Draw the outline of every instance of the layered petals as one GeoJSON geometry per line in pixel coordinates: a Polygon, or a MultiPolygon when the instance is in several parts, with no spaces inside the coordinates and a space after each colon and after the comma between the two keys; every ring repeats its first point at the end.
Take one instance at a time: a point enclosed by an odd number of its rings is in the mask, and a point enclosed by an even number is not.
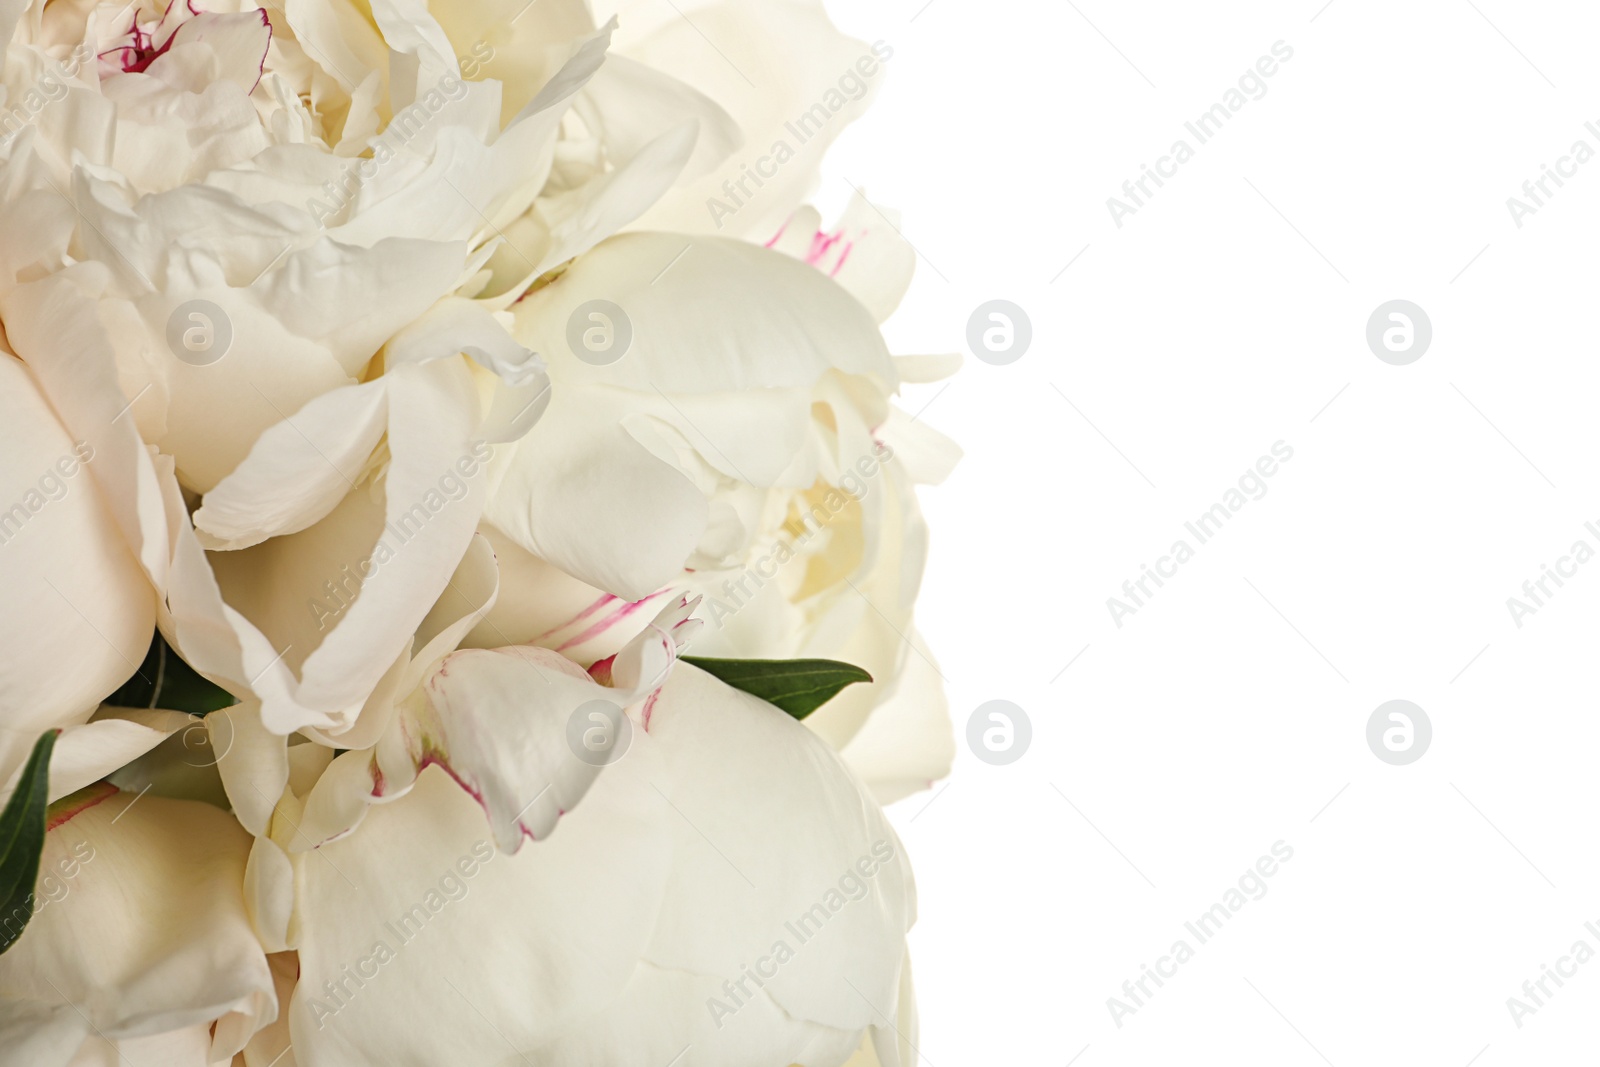
{"type": "Polygon", "coordinates": [[[108,791],[87,799],[47,834],[36,910],[19,940],[0,960],[0,1063],[10,1067],[66,1067],[70,1063],[126,1060],[195,1066],[225,1062],[242,1049],[259,1027],[275,1018],[277,1002],[266,959],[245,913],[242,886],[249,837],[230,816],[205,804],[108,791]]]}
{"type": "Polygon", "coordinates": [[[489,1062],[569,1063],[678,1062],[697,1065],[839,1064],[881,1020],[867,1001],[893,1013],[900,997],[905,931],[914,917],[913,890],[901,847],[880,812],[830,750],[782,712],[680,663],[664,688],[648,732],[639,720],[627,755],[604,769],[559,833],[515,856],[497,854],[484,837],[477,807],[437,769],[423,773],[411,795],[373,810],[360,832],[297,860],[304,893],[299,980],[290,1013],[295,1056],[304,1067],[344,1063],[354,1054],[396,1066],[461,1067],[489,1062]],[[464,941],[476,947],[468,961],[455,948],[464,941]]]}
{"type": "Polygon", "coordinates": [[[737,242],[659,234],[631,234],[605,242],[517,306],[517,333],[524,343],[548,355],[556,393],[544,418],[496,469],[497,484],[485,516],[514,542],[583,581],[635,601],[671,580],[714,527],[709,493],[723,477],[765,486],[809,486],[822,461],[807,448],[815,388],[830,373],[892,387],[894,370],[874,321],[848,293],[818,272],[784,255],[737,242]],[[597,300],[611,304],[625,321],[608,324],[632,337],[621,358],[599,366],[573,351],[571,338],[586,326],[597,300]]]}
{"type": "Polygon", "coordinates": [[[624,8],[623,26],[617,40],[617,52],[681,80],[725,107],[739,127],[743,143],[725,166],[675,190],[640,221],[641,228],[768,238],[813,192],[824,153],[838,135],[866,109],[894,49],[882,42],[870,46],[840,33],[829,20],[821,0],[768,0],[759,4],[731,0],[649,0],[624,4],[611,0],[604,6],[624,8]]]}

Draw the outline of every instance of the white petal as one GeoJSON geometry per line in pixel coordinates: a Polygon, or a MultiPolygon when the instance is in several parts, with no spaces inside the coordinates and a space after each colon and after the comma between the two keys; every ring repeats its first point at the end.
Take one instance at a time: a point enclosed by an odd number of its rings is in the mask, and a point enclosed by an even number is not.
{"type": "Polygon", "coordinates": [[[634,220],[671,186],[689,159],[699,136],[699,127],[690,121],[661,134],[616,168],[574,190],[545,200],[537,210],[550,232],[549,245],[530,274],[539,275],[584,252],[634,220]]]}
{"type": "Polygon", "coordinates": [[[49,832],[40,871],[48,871],[60,895],[39,909],[15,945],[0,960],[0,1034],[8,1051],[54,1013],[53,1041],[31,1064],[66,1064],[89,1034],[113,1041],[157,1035],[240,1016],[238,1023],[219,1026],[211,1060],[232,1058],[259,1022],[273,1016],[275,1000],[267,963],[245,914],[241,887],[249,837],[229,815],[201,803],[119,793],[81,811],[49,832]],[[63,1006],[70,1012],[71,1027],[59,1024],[63,1006]]]}
{"type": "Polygon", "coordinates": [[[228,80],[248,95],[260,79],[271,37],[270,21],[265,9],[235,14],[202,13],[186,21],[179,32],[174,34],[171,48],[148,67],[148,73],[178,87],[201,93],[209,81],[228,80]],[[194,74],[186,77],[175,68],[185,67],[194,74]],[[210,60],[202,67],[198,52],[210,60]]]}
{"type": "Polygon", "coordinates": [[[531,6],[524,0],[479,0],[470,4],[434,3],[431,11],[448,34],[455,53],[461,57],[464,77],[498,81],[504,94],[502,124],[509,123],[595,33],[596,22],[584,0],[542,0],[531,6]]]}
{"type": "Polygon", "coordinates": [[[411,795],[373,810],[356,834],[300,858],[304,926],[300,950],[301,978],[289,1013],[296,1057],[306,1067],[322,1067],[357,1062],[399,1067],[480,1067],[509,1058],[507,1043],[532,1050],[623,984],[650,932],[670,856],[665,825],[672,812],[640,781],[620,782],[570,815],[564,832],[513,857],[494,853],[478,806],[437,767],[424,773],[411,795]],[[359,966],[382,984],[382,995],[366,995],[347,981],[347,996],[330,995],[325,984],[359,966]],[[388,962],[376,963],[379,943],[388,962]]]}
{"type": "Polygon", "coordinates": [[[660,743],[679,773],[670,799],[682,817],[675,827],[680,853],[697,857],[697,863],[675,865],[665,905],[676,921],[659,925],[647,959],[661,967],[733,977],[783,938],[798,951],[763,988],[789,1014],[841,1029],[861,1029],[875,1021],[866,1000],[880,1005],[894,1002],[906,932],[914,918],[914,889],[903,849],[884,816],[833,752],[773,705],[729,688],[694,667],[679,665],[655,709],[650,738],[660,743]],[[810,937],[802,944],[788,925],[808,913],[821,927],[799,926],[810,937]],[[836,909],[827,895],[849,882],[848,896],[836,909]],[[812,909],[820,903],[829,915],[819,920],[812,909]]]}
{"type": "Polygon", "coordinates": [[[518,338],[547,356],[558,385],[570,382],[625,386],[642,392],[697,393],[781,387],[810,387],[828,370],[835,367],[849,374],[867,375],[892,388],[895,374],[875,320],[846,290],[802,262],[758,246],[716,238],[633,232],[602,242],[553,282],[530,295],[517,306],[518,338]],[[631,323],[632,343],[621,359],[601,367],[578,360],[568,343],[569,325],[581,306],[599,298],[618,305],[631,323]]]}
{"type": "Polygon", "coordinates": [[[6,612],[0,624],[0,642],[6,650],[0,669],[0,785],[9,779],[43,731],[87,720],[97,704],[137,670],[153,633],[156,594],[104,502],[91,469],[97,454],[90,444],[74,445],[22,362],[0,351],[0,439],[6,458],[0,474],[0,579],[17,609],[6,612]]]}
{"type": "Polygon", "coordinates": [[[899,305],[911,283],[916,264],[916,251],[899,232],[899,213],[874,205],[857,189],[839,223],[830,231],[821,231],[814,209],[804,208],[788,221],[772,245],[814,266],[838,282],[869,309],[878,323],[885,322],[899,305]]]}
{"type": "Polygon", "coordinates": [[[244,1062],[242,1067],[297,1067],[297,1061],[290,1047],[290,1032],[287,1007],[298,979],[299,965],[297,955],[291,952],[279,952],[269,956],[278,1002],[284,1007],[276,1020],[256,1033],[243,1054],[244,1062]]]}
{"type": "Polygon", "coordinates": [[[205,721],[210,733],[220,775],[235,815],[248,831],[258,836],[267,834],[273,810],[288,783],[289,773],[286,738],[269,731],[262,721],[259,701],[251,700],[208,714],[205,721]]]}
{"type": "MultiPolygon", "coordinates": [[[[719,104],[693,87],[644,64],[620,55],[611,55],[584,90],[598,117],[596,134],[604,141],[606,155],[615,165],[630,163],[665,131],[691,120],[698,130],[693,140],[693,153],[680,168],[685,179],[700,178],[723,164],[740,145],[741,136],[736,122],[719,104]]],[[[677,170],[670,176],[669,185],[678,178],[677,170]]]]}
{"type": "Polygon", "coordinates": [[[492,650],[463,650],[446,657],[424,687],[428,708],[405,727],[418,763],[439,762],[484,806],[496,842],[503,851],[516,852],[526,838],[538,841],[550,836],[560,815],[574,809],[600,772],[600,765],[577,760],[569,746],[568,730],[571,717],[587,704],[604,700],[619,708],[633,700],[619,697],[559,655],[539,648],[515,647],[492,650]]]}
{"type": "Polygon", "coordinates": [[[70,1067],[124,1067],[128,1064],[160,1063],[167,1067],[210,1067],[211,1035],[209,1026],[201,1024],[147,1037],[136,1037],[110,1041],[91,1034],[71,1062],[70,1067]]]}
{"type": "Polygon", "coordinates": [[[53,802],[96,782],[148,752],[175,733],[201,726],[193,716],[180,712],[155,709],[128,709],[103,707],[89,723],[65,728],[57,739],[50,761],[49,799],[53,802]]]}
{"type": "Polygon", "coordinates": [[[493,548],[502,582],[494,607],[463,641],[465,647],[492,648],[516,644],[533,644],[556,650],[584,667],[617,652],[634,637],[650,606],[660,603],[659,597],[637,605],[584,583],[520,547],[495,528],[486,524],[481,531],[493,548]]]}
{"type": "Polygon", "coordinates": [[[443,592],[471,542],[481,508],[483,479],[462,476],[462,465],[478,454],[471,436],[476,422],[476,399],[464,366],[456,361],[404,368],[389,377],[391,422],[388,440],[391,457],[384,488],[386,531],[409,530],[419,521],[419,507],[428,519],[396,548],[394,559],[368,579],[343,620],[305,662],[301,683],[312,706],[330,710],[364,701],[400,646],[414,633],[443,592]],[[464,482],[458,498],[450,490],[464,482]]]}
{"type": "Polygon", "coordinates": [[[466,354],[513,385],[526,386],[542,378],[543,365],[537,354],[517,343],[508,333],[509,315],[503,325],[488,309],[476,302],[458,297],[451,297],[442,301],[397,334],[386,347],[387,368],[413,363],[421,363],[459,354],[466,354]]]}
{"type": "Polygon", "coordinates": [[[654,3],[631,5],[617,38],[616,51],[685,82],[726,108],[741,129],[745,146],[721,168],[674,191],[641,220],[640,228],[691,232],[718,232],[767,240],[808,197],[829,144],[869,105],[871,93],[886,75],[885,64],[866,43],[845,37],[832,25],[820,0],[752,4],[738,0],[658,0],[654,3]],[[760,184],[747,179],[731,198],[723,182],[738,183],[746,168],[764,177],[760,184]],[[727,214],[707,209],[712,199],[726,204],[727,214]],[[781,141],[788,152],[773,149],[781,141]]]}
{"type": "MultiPolygon", "coordinates": [[[[401,367],[383,379],[389,394],[388,461],[379,494],[367,485],[347,494],[331,514],[310,528],[240,551],[214,554],[210,562],[227,602],[240,617],[229,620],[239,641],[270,650],[265,658],[253,650],[248,664],[224,669],[252,671],[243,680],[262,698],[263,717],[272,729],[283,734],[305,727],[336,731],[347,729],[443,592],[471,542],[480,512],[487,445],[472,440],[478,404],[472,379],[461,359],[401,367]]],[[[200,669],[219,669],[185,656],[200,669]]]]}
{"type": "Polygon", "coordinates": [[[297,821],[296,831],[288,847],[290,852],[299,852],[325,844],[349,832],[361,822],[370,804],[374,782],[372,753],[368,751],[345,751],[335,757],[308,794],[304,811],[297,821]]]}
{"type": "MultiPolygon", "coordinates": [[[[492,610],[500,591],[500,572],[491,542],[487,537],[476,534],[448,586],[418,628],[415,640],[418,651],[408,664],[399,688],[400,693],[409,692],[435,669],[440,660],[459,646],[463,638],[492,610]]],[[[348,741],[343,747],[363,747],[348,741]]]]}
{"type": "Polygon", "coordinates": [[[92,295],[105,277],[88,266],[10,289],[0,299],[7,338],[32,373],[74,442],[82,441],[92,448],[95,459],[87,467],[115,523],[157,589],[163,585],[170,546],[161,486],[153,461],[129,411],[132,400],[118,388],[118,370],[112,344],[95,316],[92,295]]]}
{"type": "Polygon", "coordinates": [[[958,353],[931,355],[897,355],[893,357],[901,382],[919,384],[940,381],[953,376],[962,366],[964,358],[958,353]]]}
{"type": "Polygon", "coordinates": [[[614,420],[619,409],[614,400],[595,390],[557,388],[547,411],[524,439],[513,446],[508,460],[497,460],[501,479],[485,510],[485,517],[519,545],[588,583],[632,602],[644,598],[677,575],[703,533],[708,512],[704,496],[687,478],[652,454],[614,420]]]}
{"type": "Polygon", "coordinates": [[[692,1043],[697,1064],[717,1067],[843,1061],[880,1019],[862,998],[895,1012],[913,895],[902,851],[878,808],[825,746],[782,712],[680,664],[662,694],[650,732],[637,731],[627,755],[601,773],[582,805],[566,816],[560,832],[514,856],[495,854],[483,838],[479,809],[436,768],[423,773],[411,795],[373,810],[357,833],[299,860],[305,926],[291,1024],[297,1059],[308,1067],[339,1064],[355,1056],[395,1067],[471,1067],[498,1062],[667,1063],[692,1043]],[[795,947],[786,963],[728,1020],[708,1008],[782,939],[795,947]],[[361,973],[383,996],[328,991],[345,973],[361,973]],[[811,914],[804,944],[785,924],[811,914]]]}
{"type": "MultiPolygon", "coordinates": [[[[872,790],[879,803],[885,805],[922,790],[949,775],[955,751],[955,745],[943,681],[932,662],[921,654],[909,656],[891,692],[880,701],[842,750],[842,757],[872,790]]],[[[912,631],[909,638],[923,648],[921,637],[912,631]]]]}
{"type": "Polygon", "coordinates": [[[962,449],[952,440],[923,422],[913,419],[897,408],[891,408],[888,421],[880,430],[885,442],[892,447],[895,458],[904,469],[910,480],[918,484],[939,485],[948,477],[963,455],[962,449]]]}
{"type": "Polygon", "coordinates": [[[692,617],[701,602],[700,598],[679,597],[665,608],[612,659],[609,670],[610,681],[622,703],[631,703],[658,689],[668,676],[680,653],[702,627],[702,621],[692,617]]]}
{"type": "Polygon", "coordinates": [[[361,476],[388,423],[387,386],[380,380],[336,389],[310,400],[304,407],[262,433],[242,463],[207,494],[192,519],[204,546],[230,550],[250,547],[272,537],[299,532],[327,516],[361,476]]]}
{"type": "Polygon", "coordinates": [[[269,952],[281,952],[297,942],[297,930],[294,922],[295,884],[294,868],[287,852],[270,837],[261,836],[254,839],[245,870],[244,891],[247,912],[264,949],[269,952]]]}

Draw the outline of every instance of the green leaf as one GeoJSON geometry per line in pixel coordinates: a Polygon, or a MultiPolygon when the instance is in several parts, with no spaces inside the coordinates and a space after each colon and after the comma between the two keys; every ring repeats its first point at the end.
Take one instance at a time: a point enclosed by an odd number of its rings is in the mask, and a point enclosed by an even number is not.
{"type": "Polygon", "coordinates": [[[139,670],[104,702],[119,707],[170,709],[197,715],[203,715],[238,703],[235,697],[198,673],[180,658],[158,631],[139,670]]]}
{"type": "Polygon", "coordinates": [[[771,660],[686,657],[682,660],[718,678],[726,684],[766,700],[800,721],[852,683],[874,681],[868,672],[851,664],[824,659],[771,660]]]}
{"type": "Polygon", "coordinates": [[[48,765],[58,731],[52,730],[42,735],[37,742],[19,780],[17,788],[0,814],[0,953],[7,951],[20,936],[32,915],[33,905],[32,897],[45,840],[48,802],[48,765]]]}

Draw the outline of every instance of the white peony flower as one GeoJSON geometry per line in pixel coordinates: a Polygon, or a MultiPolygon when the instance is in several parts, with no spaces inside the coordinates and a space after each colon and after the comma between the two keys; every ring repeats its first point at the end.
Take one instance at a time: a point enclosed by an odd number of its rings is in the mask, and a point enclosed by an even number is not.
{"type": "Polygon", "coordinates": [[[901,997],[905,931],[914,917],[914,894],[902,847],[880,812],[833,754],[781,711],[681,665],[668,680],[647,731],[635,706],[631,748],[603,772],[557,835],[515,856],[495,853],[476,806],[437,769],[422,774],[412,795],[373,810],[357,834],[296,858],[299,979],[288,1013],[296,1061],[304,1067],[351,1062],[472,1067],[485,1063],[667,1063],[749,1065],[843,1063],[870,1030],[888,1064],[900,1064],[891,1027],[901,997]]]}
{"type": "Polygon", "coordinates": [[[859,198],[833,232],[803,203],[825,147],[863,107],[893,50],[843,38],[815,0],[728,2],[612,6],[583,0],[173,0],[15,0],[0,12],[0,357],[13,510],[0,512],[0,572],[48,606],[8,632],[17,657],[0,676],[0,800],[41,731],[57,729],[43,870],[75,871],[0,960],[0,1063],[341,1067],[345,1064],[632,1063],[909,1067],[917,1024],[904,938],[916,911],[909,865],[879,805],[946,773],[952,743],[936,665],[913,628],[926,537],[913,486],[942,479],[956,449],[891,405],[899,384],[948,374],[948,360],[891,357],[878,328],[903,295],[915,258],[883,214],[859,198]],[[799,722],[681,660],[691,640],[713,657],[843,659],[873,674],[799,722]],[[160,706],[169,654],[239,700],[202,720],[160,706]],[[150,707],[102,704],[138,664],[156,626],[150,707]]]}
{"type": "MultiPolygon", "coordinates": [[[[241,887],[250,838],[226,813],[201,803],[131,795],[103,785],[70,797],[53,813],[40,866],[41,875],[21,937],[0,960],[0,1066],[11,1067],[82,1067],[131,1063],[197,1067],[229,1061],[279,1009],[269,965],[246,914],[241,887]]],[[[20,924],[24,915],[0,915],[0,923],[20,924]]]]}
{"type": "Polygon", "coordinates": [[[801,262],[757,246],[722,239],[639,233],[606,241],[517,305],[518,336],[550,358],[554,395],[545,417],[497,469],[486,517],[515,541],[573,575],[632,601],[675,577],[691,554],[720,547],[703,541],[723,535],[737,516],[711,506],[697,480],[735,479],[757,485],[811,486],[824,459],[808,442],[814,392],[855,382],[879,395],[894,382],[894,369],[875,322],[847,292],[801,262]],[[571,354],[568,327],[597,299],[615,304],[631,329],[632,341],[621,359],[599,366],[571,354]]]}
{"type": "MultiPolygon", "coordinates": [[[[538,357],[508,334],[509,306],[534,279],[635,217],[718,139],[727,116],[688,87],[677,86],[653,133],[608,119],[621,104],[612,76],[590,91],[610,38],[580,3],[550,4],[525,20],[509,3],[463,17],[445,5],[380,5],[369,17],[339,3],[262,9],[184,3],[25,8],[4,58],[8,100],[48,89],[0,146],[9,186],[0,259],[0,311],[17,352],[44,379],[72,429],[111,458],[104,480],[121,494],[118,516],[164,602],[163,629],[195,667],[238,693],[256,695],[271,730],[346,728],[446,586],[477,525],[483,459],[538,418],[548,389],[538,357]],[[118,395],[129,415],[113,428],[103,410],[118,395]]],[[[664,87],[669,80],[633,71],[634,90],[664,87]]]]}
{"type": "Polygon", "coordinates": [[[811,208],[796,214],[766,249],[720,239],[633,233],[605,242],[517,306],[518,336],[548,354],[555,395],[544,420],[497,462],[487,533],[510,580],[469,644],[538,643],[583,662],[604,657],[631,637],[663,597],[684,589],[706,598],[697,654],[743,658],[831,658],[862,666],[877,681],[845,691],[807,721],[848,756],[887,803],[947,775],[953,748],[938,668],[914,631],[913,608],[925,562],[926,536],[913,485],[942,481],[960,453],[949,441],[891,406],[890,391],[901,377],[932,381],[954,370],[952,359],[889,358],[876,326],[895,309],[910,281],[915,256],[879,211],[858,197],[838,227],[823,233],[811,208]],[[633,338],[619,359],[598,365],[574,353],[567,326],[597,299],[618,307],[633,338]],[[883,722],[863,733],[868,716],[880,711],[883,722]]]}

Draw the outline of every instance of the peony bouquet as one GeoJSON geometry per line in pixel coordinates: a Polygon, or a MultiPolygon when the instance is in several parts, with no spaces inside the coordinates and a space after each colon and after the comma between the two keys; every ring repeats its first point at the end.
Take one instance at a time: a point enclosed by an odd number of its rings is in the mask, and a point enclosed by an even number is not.
{"type": "Polygon", "coordinates": [[[901,385],[951,374],[950,358],[891,356],[879,331],[910,283],[915,257],[890,218],[858,194],[833,229],[808,204],[825,148],[864,107],[894,51],[840,35],[815,0],[170,0],[0,0],[0,576],[11,604],[0,618],[0,1067],[480,1067],[910,1066],[917,1026],[905,939],[916,905],[909,862],[881,807],[946,774],[953,748],[939,674],[912,621],[927,539],[913,487],[944,478],[956,448],[890,404],[901,385]]]}

